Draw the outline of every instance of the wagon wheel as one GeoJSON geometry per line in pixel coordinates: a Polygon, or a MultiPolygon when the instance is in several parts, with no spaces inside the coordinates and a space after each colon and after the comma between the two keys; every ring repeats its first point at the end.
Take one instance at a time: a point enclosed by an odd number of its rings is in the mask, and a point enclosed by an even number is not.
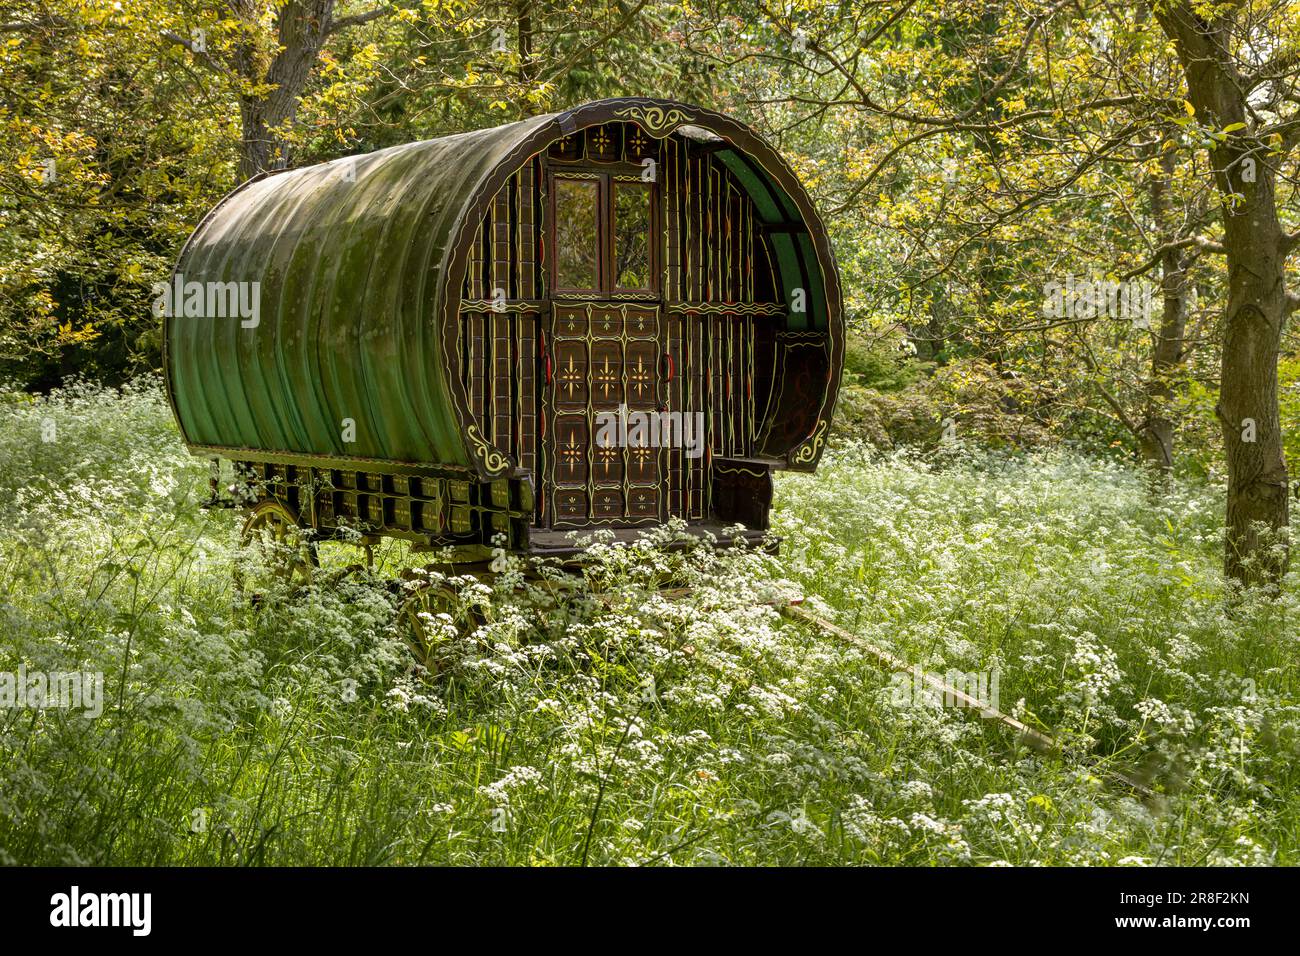
{"type": "MultiPolygon", "coordinates": [[[[279,582],[292,589],[309,584],[318,562],[315,544],[307,539],[293,511],[276,499],[266,499],[256,505],[244,525],[241,535],[241,547],[254,546],[260,553],[266,572],[264,583],[279,582]]],[[[243,567],[236,567],[235,580],[237,589],[243,591],[257,591],[256,582],[243,567]]]]}
{"type": "Polygon", "coordinates": [[[483,614],[461,601],[453,587],[445,582],[427,582],[410,592],[399,608],[395,623],[398,633],[410,649],[418,663],[435,676],[447,668],[456,643],[469,639],[485,621],[483,614]]]}

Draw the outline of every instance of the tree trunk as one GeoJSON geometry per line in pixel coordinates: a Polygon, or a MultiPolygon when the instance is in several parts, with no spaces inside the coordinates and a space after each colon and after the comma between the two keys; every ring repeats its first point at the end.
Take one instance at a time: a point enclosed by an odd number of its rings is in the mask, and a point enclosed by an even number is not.
{"type": "Polygon", "coordinates": [[[1163,29],[1175,44],[1198,122],[1213,131],[1223,131],[1210,153],[1221,204],[1229,284],[1226,308],[1218,416],[1223,430],[1228,470],[1224,571],[1233,578],[1246,584],[1272,584],[1286,571],[1289,555],[1284,538],[1288,520],[1288,493],[1277,390],[1277,366],[1283,326],[1288,312],[1284,268],[1289,244],[1278,218],[1275,191],[1275,159],[1266,145],[1249,134],[1244,88],[1231,57],[1233,21],[1226,19],[1205,20],[1184,2],[1155,9],[1163,29]]]}
{"type": "Polygon", "coordinates": [[[521,82],[528,84],[535,82],[536,68],[533,53],[533,23],[531,9],[532,0],[516,0],[517,35],[519,62],[518,76],[521,82]]]}
{"type": "Polygon", "coordinates": [[[1287,569],[1288,555],[1282,536],[1288,523],[1288,481],[1283,448],[1277,388],[1277,364],[1286,309],[1284,278],[1284,234],[1278,222],[1273,199],[1272,173],[1265,173],[1260,162],[1259,182],[1237,212],[1225,214],[1225,242],[1228,252],[1229,289],[1222,359],[1220,401],[1216,410],[1223,429],[1228,467],[1228,493],[1226,522],[1225,569],[1230,576],[1247,583],[1275,582],[1287,569]]]}
{"type": "MultiPolygon", "coordinates": [[[[1161,288],[1163,308],[1152,351],[1150,376],[1146,384],[1146,413],[1139,439],[1140,453],[1153,478],[1153,491],[1164,489],[1173,467],[1175,424],[1170,415],[1170,406],[1175,396],[1175,378],[1183,364],[1188,295],[1187,270],[1188,258],[1179,249],[1170,249],[1163,254],[1161,262],[1161,288]]],[[[1164,243],[1175,239],[1170,221],[1168,192],[1174,169],[1174,152],[1166,149],[1160,157],[1161,175],[1151,181],[1152,214],[1158,225],[1159,240],[1164,243]]]]}
{"type": "Polygon", "coordinates": [[[331,28],[335,0],[289,0],[279,11],[276,22],[277,50],[263,73],[262,60],[250,43],[237,51],[235,58],[238,73],[251,87],[270,87],[265,93],[243,93],[240,98],[242,137],[238,173],[241,182],[262,172],[286,168],[291,158],[291,145],[286,136],[287,128],[295,119],[299,100],[331,28]]]}

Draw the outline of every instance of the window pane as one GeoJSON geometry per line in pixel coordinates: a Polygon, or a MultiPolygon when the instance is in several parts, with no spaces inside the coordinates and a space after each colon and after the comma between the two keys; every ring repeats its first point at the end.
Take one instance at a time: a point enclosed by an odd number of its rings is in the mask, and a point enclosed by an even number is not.
{"type": "Polygon", "coordinates": [[[563,289],[592,290],[596,288],[598,183],[593,180],[581,180],[557,178],[555,182],[556,192],[555,206],[556,226],[557,286],[563,289]]]}
{"type": "Polygon", "coordinates": [[[615,204],[614,214],[615,230],[615,285],[622,289],[648,290],[652,288],[650,265],[651,218],[650,213],[650,188],[649,184],[616,182],[614,186],[615,204]]]}

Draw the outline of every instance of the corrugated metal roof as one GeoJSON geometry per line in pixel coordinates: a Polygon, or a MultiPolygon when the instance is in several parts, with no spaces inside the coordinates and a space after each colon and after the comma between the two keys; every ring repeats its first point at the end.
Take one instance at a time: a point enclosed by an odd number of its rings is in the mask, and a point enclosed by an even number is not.
{"type": "Polygon", "coordinates": [[[185,281],[259,283],[260,323],[250,328],[236,318],[173,317],[168,323],[169,378],[174,404],[188,442],[195,445],[226,446],[457,465],[471,465],[448,392],[447,371],[438,359],[436,321],[445,289],[438,279],[479,181],[522,140],[554,118],[544,115],[506,126],[405,145],[261,178],[238,189],[195,233],[175,267],[185,281]],[[355,424],[355,442],[343,441],[348,420],[355,424]]]}

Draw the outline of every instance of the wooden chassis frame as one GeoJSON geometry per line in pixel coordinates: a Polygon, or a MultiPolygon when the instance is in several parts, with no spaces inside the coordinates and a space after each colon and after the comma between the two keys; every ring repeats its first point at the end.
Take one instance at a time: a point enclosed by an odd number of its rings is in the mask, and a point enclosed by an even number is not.
{"type": "Polygon", "coordinates": [[[532,483],[515,478],[481,482],[472,475],[409,467],[368,467],[364,460],[286,460],[286,456],[232,459],[236,481],[251,502],[277,501],[293,515],[300,527],[314,531],[316,541],[345,540],[350,530],[367,543],[384,536],[408,540],[418,552],[450,548],[453,562],[477,561],[491,555],[495,537],[503,535],[510,550],[529,551],[529,533],[535,506],[532,483]]]}

